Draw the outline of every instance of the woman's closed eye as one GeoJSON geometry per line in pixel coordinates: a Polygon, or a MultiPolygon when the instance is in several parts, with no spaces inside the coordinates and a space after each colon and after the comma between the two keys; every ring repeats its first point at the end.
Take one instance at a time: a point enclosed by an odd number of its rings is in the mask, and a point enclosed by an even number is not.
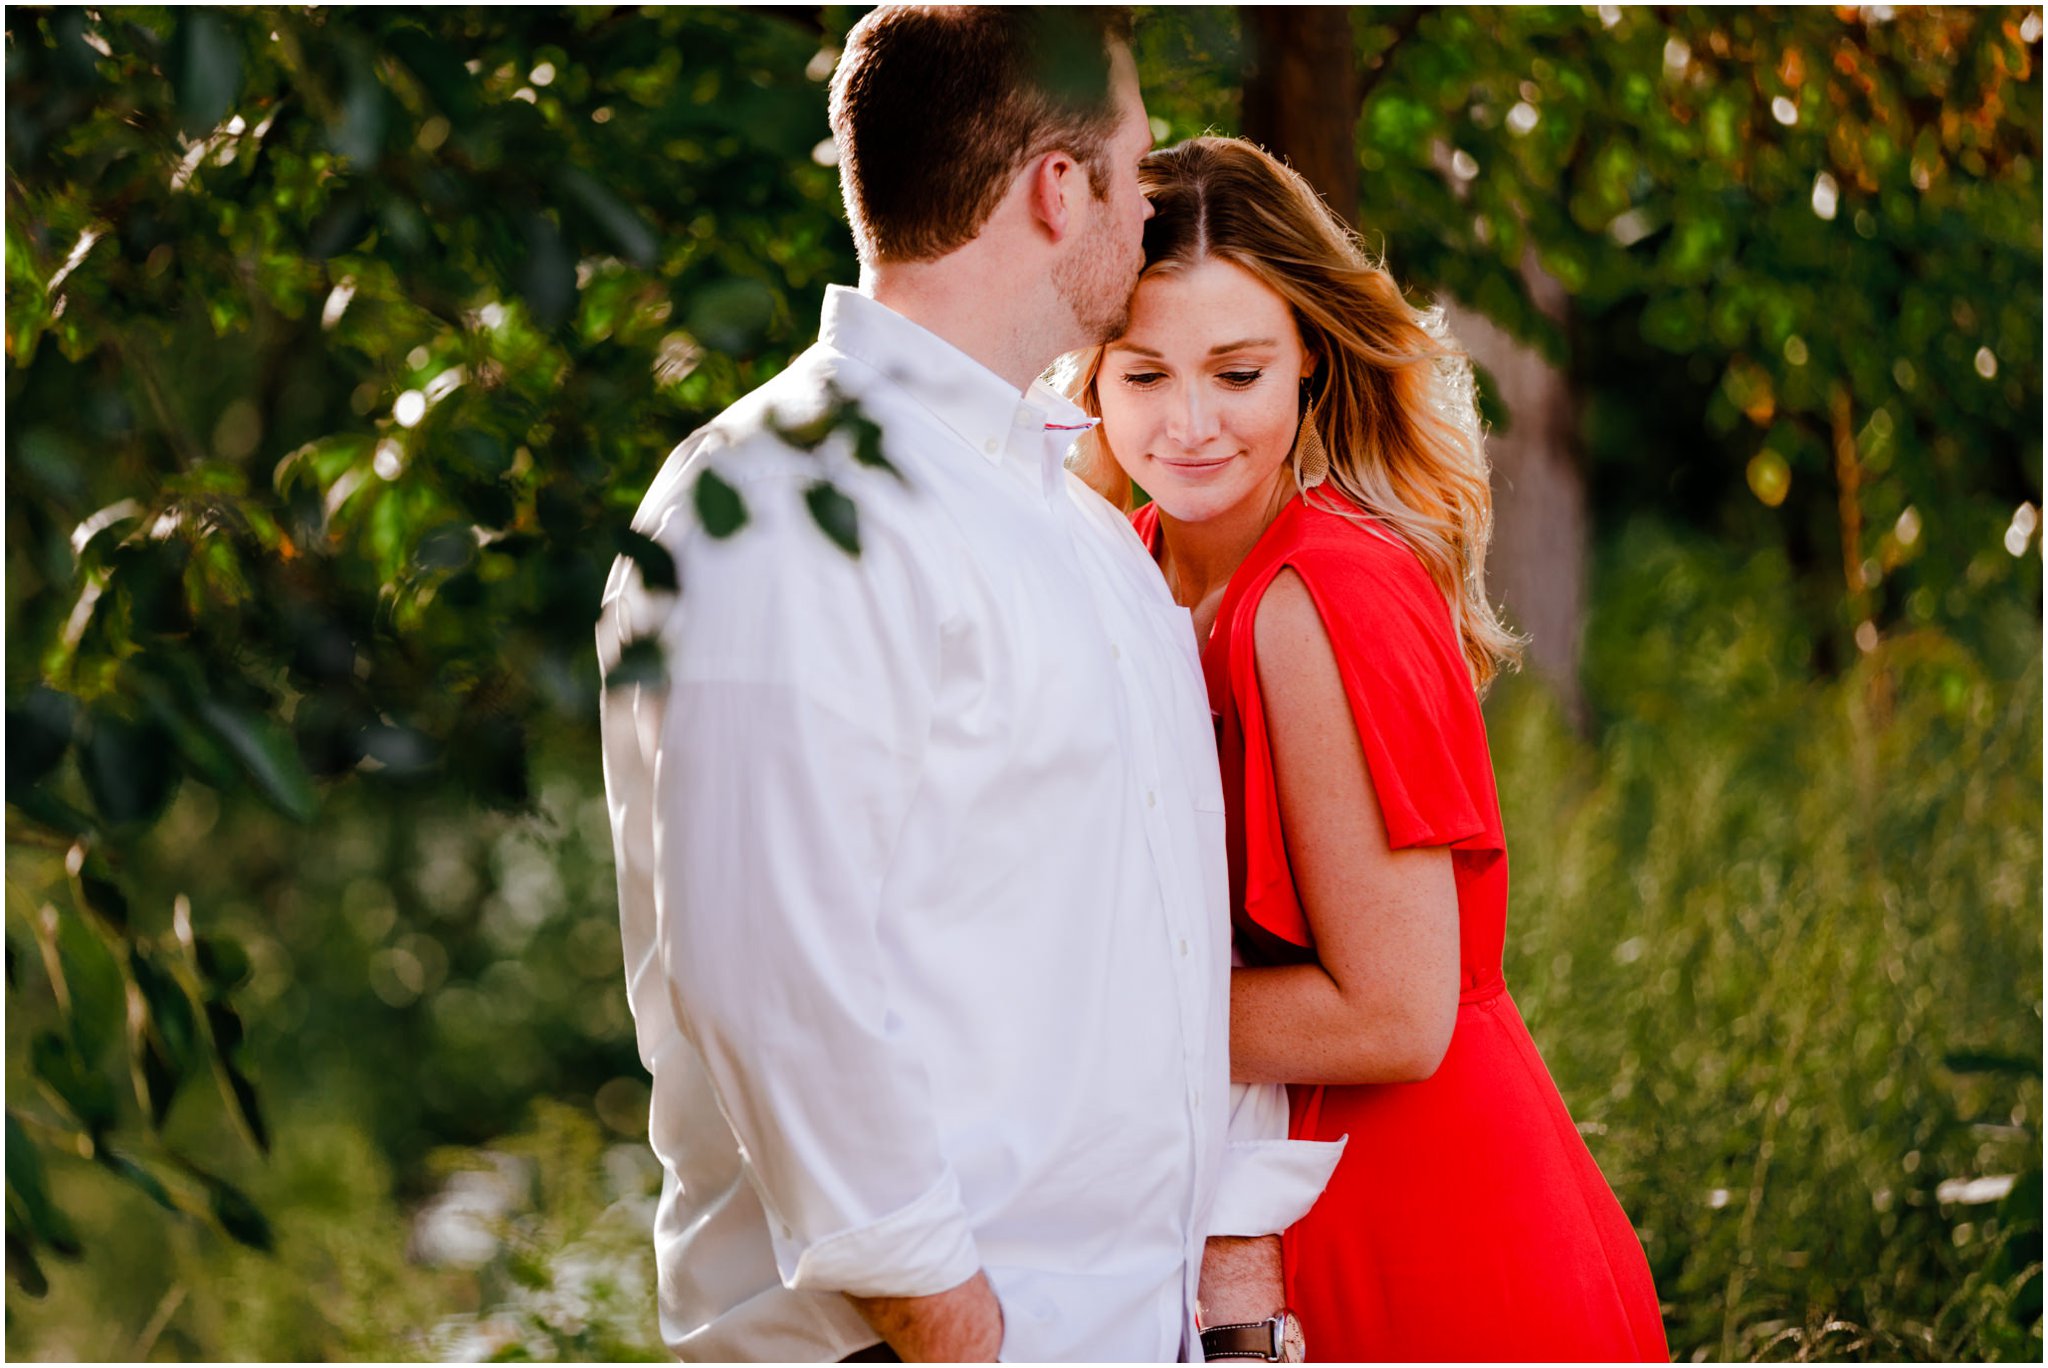
{"type": "Polygon", "coordinates": [[[1219,373],[1219,378],[1234,388],[1248,388],[1262,378],[1263,370],[1239,370],[1219,373]]]}
{"type": "Polygon", "coordinates": [[[1162,372],[1125,372],[1121,378],[1123,383],[1128,386],[1140,389],[1148,388],[1165,378],[1162,372]]]}

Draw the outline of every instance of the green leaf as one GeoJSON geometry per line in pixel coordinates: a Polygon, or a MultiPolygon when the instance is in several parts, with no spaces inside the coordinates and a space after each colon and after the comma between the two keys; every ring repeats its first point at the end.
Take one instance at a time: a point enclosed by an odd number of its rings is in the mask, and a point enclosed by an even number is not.
{"type": "Polygon", "coordinates": [[[29,1052],[30,1071],[85,1131],[95,1136],[112,1126],[116,1118],[116,1107],[112,1087],[104,1076],[92,1070],[69,1038],[56,1032],[39,1032],[31,1041],[29,1052]]]}
{"type": "Polygon", "coordinates": [[[1943,1058],[1943,1064],[1949,1071],[1961,1074],[1984,1073],[2022,1077],[2038,1077],[2042,1071],[2040,1061],[2022,1056],[1981,1051],[1959,1051],[1946,1054],[1943,1058]]]}
{"type": "Polygon", "coordinates": [[[270,1148],[269,1136],[258,1097],[253,1084],[234,1064],[222,1062],[232,1102],[251,1139],[258,1149],[267,1154],[270,1148]]]}
{"type": "Polygon", "coordinates": [[[806,490],[805,502],[815,523],[825,535],[850,556],[858,557],[860,553],[857,510],[852,501],[829,481],[813,482],[806,490]]]}
{"type": "Polygon", "coordinates": [[[97,862],[89,859],[78,875],[76,891],[80,904],[93,912],[110,928],[117,932],[125,931],[129,924],[129,908],[124,892],[105,874],[103,864],[96,873],[95,866],[97,862]]]}
{"type": "Polygon", "coordinates": [[[49,830],[67,837],[76,838],[93,832],[94,824],[92,817],[41,788],[33,788],[10,794],[7,801],[26,817],[49,830]]]}
{"type": "Polygon", "coordinates": [[[198,1064],[198,1023],[191,1001],[174,976],[150,959],[140,947],[130,946],[129,972],[143,1009],[130,1014],[131,1072],[138,1096],[154,1127],[160,1130],[179,1090],[198,1064]]]}
{"type": "Polygon", "coordinates": [[[392,30],[385,39],[391,51],[416,77],[452,125],[466,125],[474,115],[477,105],[476,82],[454,50],[423,30],[409,26],[401,26],[392,30]]]}
{"type": "Polygon", "coordinates": [[[194,945],[194,958],[199,972],[215,992],[224,994],[234,989],[247,979],[252,968],[246,949],[239,942],[224,936],[197,936],[194,945]]]}
{"type": "Polygon", "coordinates": [[[502,714],[484,715],[463,727],[450,741],[453,767],[467,789],[487,805],[501,809],[520,810],[530,801],[527,740],[525,730],[514,719],[502,714]]]}
{"type": "Polygon", "coordinates": [[[138,1099],[147,1114],[152,1128],[161,1131],[183,1077],[170,1059],[156,1036],[144,1033],[136,1038],[132,1075],[138,1099]]]}
{"type": "Polygon", "coordinates": [[[11,795],[39,781],[55,767],[71,745],[77,712],[75,698],[40,685],[7,709],[5,724],[6,747],[5,772],[7,790],[11,795]]]}
{"type": "Polygon", "coordinates": [[[605,186],[584,171],[571,166],[558,174],[558,183],[568,197],[578,203],[605,232],[624,259],[641,268],[651,267],[658,253],[658,242],[654,233],[636,211],[605,186]]]}
{"type": "Polygon", "coordinates": [[[189,1168],[208,1190],[213,1217],[229,1236],[245,1246],[267,1253],[274,1249],[274,1237],[268,1221],[254,1203],[239,1189],[225,1181],[195,1168],[189,1168]]]}
{"type": "Polygon", "coordinates": [[[633,561],[640,574],[643,585],[651,592],[679,593],[679,580],[673,556],[660,542],[629,527],[622,527],[616,534],[619,551],[633,561]]]}
{"type": "Polygon", "coordinates": [[[171,72],[184,132],[195,137],[209,133],[231,111],[241,91],[243,58],[240,43],[214,10],[195,8],[181,11],[172,53],[171,72]]]}
{"type": "Polygon", "coordinates": [[[154,961],[138,946],[131,946],[129,952],[130,973],[147,1006],[147,1021],[168,1052],[169,1060],[182,1073],[197,1060],[198,1028],[197,1017],[190,998],[173,973],[154,961]]]}
{"type": "Polygon", "coordinates": [[[171,737],[190,772],[219,791],[229,791],[238,785],[240,772],[232,757],[218,740],[193,721],[169,686],[158,679],[145,675],[138,685],[152,716],[171,737]]]}
{"type": "Polygon", "coordinates": [[[299,822],[310,822],[319,808],[309,774],[288,732],[270,717],[208,699],[196,704],[200,717],[231,750],[271,804],[299,822]]]}
{"type": "Polygon", "coordinates": [[[76,1258],[80,1252],[79,1244],[70,1222],[51,1200],[45,1183],[39,1148],[31,1142],[12,1111],[6,1115],[6,1184],[9,1193],[19,1205],[36,1238],[66,1258],[76,1258]]]}
{"type": "Polygon", "coordinates": [[[902,473],[887,457],[884,450],[883,431],[879,425],[851,404],[841,423],[853,437],[853,454],[856,461],[862,465],[887,471],[900,481],[904,479],[902,473]]]}
{"type": "Polygon", "coordinates": [[[307,244],[307,254],[315,260],[325,260],[352,250],[359,244],[372,226],[372,220],[365,202],[359,194],[351,192],[335,196],[311,231],[307,244]]]}
{"type": "Polygon", "coordinates": [[[48,1288],[47,1280],[29,1245],[10,1230],[5,1236],[5,1258],[9,1276],[31,1297],[41,1298],[47,1294],[48,1288]]]}
{"type": "Polygon", "coordinates": [[[526,251],[517,276],[518,288],[526,300],[535,323],[544,330],[552,330],[568,320],[572,314],[578,290],[575,259],[555,222],[537,210],[525,214],[520,222],[526,251]]]}
{"type": "Polygon", "coordinates": [[[476,532],[466,520],[440,524],[424,532],[415,546],[413,558],[416,565],[426,570],[452,570],[468,564],[477,554],[476,532]]]}
{"type": "Polygon", "coordinates": [[[176,786],[179,774],[170,740],[162,727],[152,721],[131,719],[110,710],[96,709],[89,712],[85,737],[79,748],[80,773],[94,804],[107,821],[117,826],[148,822],[161,812],[176,786]]]}
{"type": "Polygon", "coordinates": [[[234,1061],[233,1057],[243,1038],[243,1026],[238,1013],[226,1003],[216,1001],[207,1003],[206,1014],[228,1102],[257,1148],[267,1153],[270,1147],[267,1128],[254,1086],[234,1061]]]}
{"type": "Polygon", "coordinates": [[[400,724],[377,722],[362,727],[358,740],[363,755],[382,766],[381,774],[396,778],[416,776],[430,770],[436,761],[435,748],[431,740],[416,728],[400,724]]]}
{"type": "Polygon", "coordinates": [[[68,1000],[67,1026],[82,1060],[97,1064],[108,1047],[119,1038],[125,1015],[125,987],[118,961],[91,918],[61,912],[56,915],[54,942],[68,1000]]]}
{"type": "Polygon", "coordinates": [[[175,1214],[181,1213],[181,1209],[155,1174],[128,1156],[102,1144],[96,1148],[95,1157],[99,1163],[148,1196],[166,1210],[175,1214]]]}
{"type": "Polygon", "coordinates": [[[613,689],[641,685],[656,688],[664,687],[667,679],[664,656],[659,639],[653,636],[644,636],[626,643],[617,662],[604,679],[604,688],[613,689]]]}
{"type": "Polygon", "coordinates": [[[334,150],[354,163],[357,170],[368,170],[378,161],[389,119],[390,101],[367,55],[355,50],[349,53],[344,63],[347,74],[338,120],[329,125],[328,140],[334,150]]]}
{"type": "Polygon", "coordinates": [[[737,355],[749,354],[759,346],[775,316],[776,296],[764,283],[748,278],[731,278],[710,283],[694,292],[685,317],[685,325],[694,336],[713,349],[737,355]]]}
{"type": "Polygon", "coordinates": [[[707,467],[700,474],[693,488],[693,500],[698,517],[709,534],[716,539],[730,536],[746,523],[748,515],[742,494],[714,471],[707,467]]]}

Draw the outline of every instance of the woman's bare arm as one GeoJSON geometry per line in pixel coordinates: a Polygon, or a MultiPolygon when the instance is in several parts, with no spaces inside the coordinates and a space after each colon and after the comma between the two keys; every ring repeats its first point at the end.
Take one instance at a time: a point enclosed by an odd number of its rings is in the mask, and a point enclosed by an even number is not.
{"type": "Polygon", "coordinates": [[[1293,570],[1282,570],[1264,594],[1254,623],[1256,658],[1289,858],[1318,954],[1317,964],[1234,970],[1232,986],[1231,1063],[1235,1081],[1353,1084],[1420,1080],[1434,1072],[1449,1044],[1458,1005],[1458,915],[1450,851],[1444,847],[1392,850],[1331,643],[1306,585],[1293,570]]]}

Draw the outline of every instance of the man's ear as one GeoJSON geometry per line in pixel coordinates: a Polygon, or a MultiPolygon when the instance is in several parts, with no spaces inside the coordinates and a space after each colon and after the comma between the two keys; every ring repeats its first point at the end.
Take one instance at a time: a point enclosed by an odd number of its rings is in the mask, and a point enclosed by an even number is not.
{"type": "Polygon", "coordinates": [[[1028,170],[1028,202],[1033,218],[1042,225],[1055,243],[1063,241],[1073,228],[1070,212],[1070,195],[1081,179],[1082,170],[1078,162],[1068,153],[1056,150],[1039,157],[1028,170]]]}

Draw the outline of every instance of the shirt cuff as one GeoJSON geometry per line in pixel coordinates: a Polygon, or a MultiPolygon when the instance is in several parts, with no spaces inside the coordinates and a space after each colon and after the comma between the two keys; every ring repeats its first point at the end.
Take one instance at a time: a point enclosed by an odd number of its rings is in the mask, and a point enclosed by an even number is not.
{"type": "Polygon", "coordinates": [[[955,1177],[949,1170],[932,1188],[912,1202],[866,1225],[836,1232],[805,1246],[774,1229],[775,1256],[786,1287],[801,1291],[837,1292],[860,1297],[905,1297],[937,1294],[966,1282],[980,1270],[980,1260],[955,1177]]]}
{"type": "Polygon", "coordinates": [[[1348,1135],[1326,1142],[1278,1139],[1233,1141],[1228,1146],[1208,1232],[1209,1236],[1262,1236],[1279,1234],[1307,1213],[1321,1195],[1348,1141],[1348,1135]]]}

